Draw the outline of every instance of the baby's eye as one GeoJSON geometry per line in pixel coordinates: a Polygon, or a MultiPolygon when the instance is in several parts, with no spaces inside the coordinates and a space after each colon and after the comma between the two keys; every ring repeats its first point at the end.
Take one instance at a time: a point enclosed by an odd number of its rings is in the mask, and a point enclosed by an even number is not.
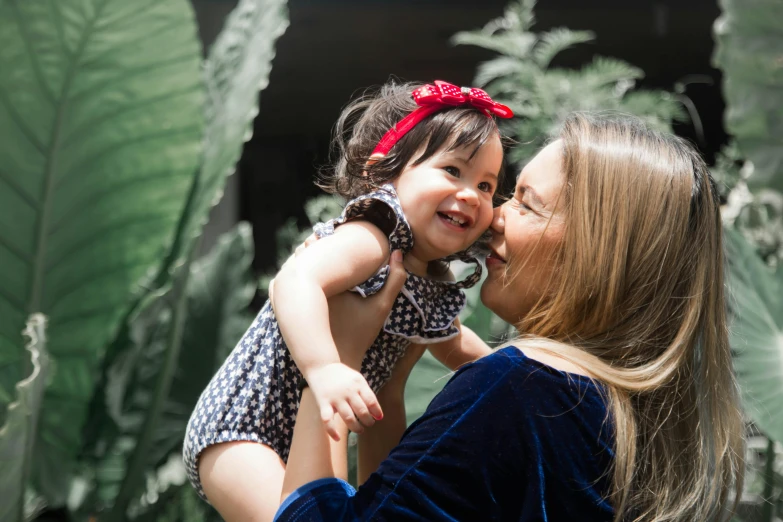
{"type": "Polygon", "coordinates": [[[452,166],[447,166],[442,169],[447,172],[451,175],[458,178],[460,177],[460,172],[459,168],[452,166]]]}
{"type": "Polygon", "coordinates": [[[491,183],[487,182],[480,182],[478,186],[479,190],[483,191],[481,192],[493,193],[494,189],[491,183]]]}

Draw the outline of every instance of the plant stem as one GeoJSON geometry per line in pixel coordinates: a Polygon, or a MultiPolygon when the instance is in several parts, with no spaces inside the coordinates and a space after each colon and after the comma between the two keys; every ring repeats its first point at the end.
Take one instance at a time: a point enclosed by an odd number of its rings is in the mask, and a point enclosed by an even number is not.
{"type": "Polygon", "coordinates": [[[196,255],[197,246],[193,245],[184,262],[174,273],[171,295],[175,298],[172,317],[171,328],[168,334],[165,360],[156,384],[153,398],[137,443],[129,462],[128,468],[113,506],[105,519],[106,522],[125,522],[127,509],[138,490],[139,483],[143,482],[144,474],[148,465],[148,455],[162,410],[170,391],[182,345],[182,339],[187,310],[187,296],[186,289],[189,279],[191,265],[196,255]]]}
{"type": "Polygon", "coordinates": [[[762,498],[762,516],[761,518],[763,522],[773,522],[775,516],[774,511],[775,504],[773,496],[774,492],[774,472],[775,450],[775,443],[773,439],[768,438],[768,444],[766,454],[764,471],[763,475],[764,487],[762,498]]]}

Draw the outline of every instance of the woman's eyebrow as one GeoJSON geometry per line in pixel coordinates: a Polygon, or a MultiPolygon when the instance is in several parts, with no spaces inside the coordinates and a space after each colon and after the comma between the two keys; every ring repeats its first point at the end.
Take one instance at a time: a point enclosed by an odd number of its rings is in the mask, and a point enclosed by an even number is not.
{"type": "Polygon", "coordinates": [[[546,206],[538,195],[533,188],[528,185],[523,185],[520,187],[524,193],[529,194],[532,200],[541,207],[546,208],[546,206]]]}

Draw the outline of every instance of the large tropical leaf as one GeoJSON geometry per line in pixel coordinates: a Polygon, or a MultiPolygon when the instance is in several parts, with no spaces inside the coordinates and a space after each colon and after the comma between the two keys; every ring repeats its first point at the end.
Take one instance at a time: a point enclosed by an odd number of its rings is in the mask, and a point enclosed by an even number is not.
{"type": "Polygon", "coordinates": [[[719,0],[722,13],[715,23],[714,30],[717,44],[713,58],[715,65],[723,70],[723,89],[727,102],[725,120],[727,129],[735,138],[743,154],[753,165],[753,173],[747,180],[751,187],[768,187],[783,191],[783,133],[783,68],[780,63],[783,52],[783,28],[780,23],[783,18],[783,4],[778,0],[719,0]]]}
{"type": "Polygon", "coordinates": [[[26,330],[29,341],[27,345],[29,374],[15,386],[17,396],[8,408],[5,424],[0,429],[0,468],[4,471],[0,475],[0,496],[3,500],[0,504],[0,522],[19,522],[26,519],[24,501],[33,450],[34,437],[49,369],[49,362],[45,347],[45,318],[40,314],[35,314],[29,318],[26,330]]]}
{"type": "MultiPolygon", "coordinates": [[[[266,87],[274,53],[274,43],[288,26],[287,12],[285,0],[241,0],[229,16],[224,28],[211,48],[204,64],[204,81],[207,87],[205,148],[201,163],[190,187],[186,203],[180,215],[174,242],[150,281],[144,282],[151,295],[138,297],[122,322],[122,327],[109,348],[104,369],[111,367],[132,343],[129,329],[130,319],[147,298],[155,299],[155,295],[165,291],[171,281],[171,276],[189,255],[202,231],[210,210],[222,197],[225,180],[234,170],[242,150],[243,143],[251,137],[253,120],[258,112],[258,92],[266,87]]],[[[85,453],[93,453],[104,431],[112,421],[105,411],[107,376],[104,371],[91,405],[88,427],[85,431],[85,453]]]]}
{"type": "Polygon", "coordinates": [[[124,1],[120,0],[59,0],[55,2],[7,0],[0,5],[0,268],[0,409],[5,412],[13,385],[24,376],[24,354],[19,334],[29,313],[42,312],[49,318],[48,349],[57,366],[45,396],[34,460],[34,475],[42,491],[54,505],[64,502],[69,471],[77,450],[85,408],[93,389],[96,372],[104,347],[114,333],[140,277],[159,259],[170,242],[201,154],[203,90],[199,68],[200,49],[192,10],[187,0],[124,1]]]}
{"type": "Polygon", "coordinates": [[[173,288],[162,291],[145,302],[131,324],[132,346],[125,350],[109,371],[107,408],[118,429],[108,431],[106,439],[102,440],[106,450],[98,464],[97,480],[98,508],[111,506],[121,491],[127,491],[124,506],[117,506],[109,520],[121,520],[130,499],[138,494],[146,472],[164,464],[174,452],[179,456],[188,419],[203,389],[253,319],[246,311],[257,287],[251,268],[253,253],[252,234],[249,226],[241,223],[236,230],[222,237],[211,253],[191,266],[186,282],[180,283],[182,272],[178,272],[173,288]],[[182,317],[185,323],[179,329],[177,321],[182,317]]]}
{"type": "Polygon", "coordinates": [[[288,25],[286,0],[239,0],[238,4],[230,14],[224,28],[211,48],[204,66],[207,91],[205,156],[186,210],[180,224],[179,247],[172,250],[173,265],[185,258],[194,241],[200,236],[210,210],[221,198],[226,178],[233,173],[244,144],[252,135],[252,123],[258,113],[259,93],[267,86],[275,52],[275,42],[285,31],[288,25]]]}
{"type": "Polygon", "coordinates": [[[779,270],[776,276],[759,258],[754,247],[733,229],[727,229],[725,234],[729,261],[729,304],[732,318],[730,336],[735,366],[746,411],[763,432],[779,442],[783,441],[783,354],[783,270],[779,270]]]}

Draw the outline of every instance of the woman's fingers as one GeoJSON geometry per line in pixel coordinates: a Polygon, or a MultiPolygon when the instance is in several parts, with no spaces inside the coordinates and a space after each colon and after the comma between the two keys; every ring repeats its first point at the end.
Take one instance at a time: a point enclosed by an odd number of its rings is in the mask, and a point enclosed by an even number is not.
{"type": "Polygon", "coordinates": [[[391,253],[389,262],[390,272],[382,289],[377,295],[383,296],[384,300],[388,303],[390,308],[393,304],[395,299],[402,289],[407,278],[407,273],[403,264],[402,257],[402,251],[396,250],[391,253]]]}

